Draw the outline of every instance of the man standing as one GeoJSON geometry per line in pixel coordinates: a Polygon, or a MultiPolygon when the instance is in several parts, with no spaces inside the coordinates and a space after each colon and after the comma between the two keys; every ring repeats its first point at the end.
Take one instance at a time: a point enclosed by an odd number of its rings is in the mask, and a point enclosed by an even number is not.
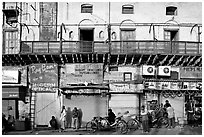
{"type": "Polygon", "coordinates": [[[172,108],[170,104],[167,105],[167,110],[169,122],[169,128],[174,128],[174,123],[175,115],[173,107],[172,108]]]}
{"type": "Polygon", "coordinates": [[[66,109],[64,105],[62,108],[60,119],[60,125],[61,123],[60,133],[62,129],[63,131],[65,128],[66,114],[66,109]]]}
{"type": "Polygon", "coordinates": [[[74,129],[78,129],[80,127],[78,126],[79,120],[79,113],[77,108],[75,106],[72,112],[73,124],[74,129]]]}
{"type": "Polygon", "coordinates": [[[148,112],[146,108],[144,107],[146,106],[142,106],[141,110],[142,122],[143,131],[144,133],[148,133],[150,131],[149,124],[148,112]]]}

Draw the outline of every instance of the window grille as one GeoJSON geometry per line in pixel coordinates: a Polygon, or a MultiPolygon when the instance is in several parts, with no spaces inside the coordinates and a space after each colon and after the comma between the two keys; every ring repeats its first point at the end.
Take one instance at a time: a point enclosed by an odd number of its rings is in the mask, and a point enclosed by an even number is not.
{"type": "Polygon", "coordinates": [[[122,8],[122,14],[133,14],[134,12],[134,6],[132,5],[123,5],[122,8]]]}
{"type": "Polygon", "coordinates": [[[88,4],[84,4],[82,5],[81,6],[81,13],[92,13],[93,11],[93,5],[88,4]]]}
{"type": "Polygon", "coordinates": [[[166,7],[166,15],[177,15],[177,7],[169,6],[170,7],[166,7]]]}

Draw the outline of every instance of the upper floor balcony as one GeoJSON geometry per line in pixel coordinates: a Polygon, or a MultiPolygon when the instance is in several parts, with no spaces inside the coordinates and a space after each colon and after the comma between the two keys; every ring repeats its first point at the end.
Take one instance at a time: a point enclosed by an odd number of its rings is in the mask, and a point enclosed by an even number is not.
{"type": "MultiPolygon", "coordinates": [[[[85,53],[95,53],[102,54],[106,53],[115,54],[180,54],[193,55],[197,55],[202,54],[202,43],[200,42],[176,41],[152,41],[148,40],[144,41],[132,40],[134,41],[111,41],[110,43],[106,41],[52,41],[21,41],[20,48],[20,52],[15,54],[64,54],[85,53]]],[[[10,54],[12,53],[8,53],[6,54],[10,54]]]]}

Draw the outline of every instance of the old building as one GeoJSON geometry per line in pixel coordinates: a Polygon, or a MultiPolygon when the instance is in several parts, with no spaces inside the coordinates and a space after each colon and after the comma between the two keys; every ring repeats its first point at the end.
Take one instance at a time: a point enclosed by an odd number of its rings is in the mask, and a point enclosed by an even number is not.
{"type": "MultiPolygon", "coordinates": [[[[4,95],[10,92],[20,93],[20,88],[11,88],[22,86],[22,82],[27,84],[23,84],[25,94],[23,103],[16,103],[15,112],[15,118],[20,119],[20,112],[24,113],[29,109],[29,118],[31,119],[32,127],[39,126],[47,126],[52,115],[54,115],[59,119],[61,108],[64,105],[72,110],[75,106],[83,110],[83,124],[90,120],[95,116],[107,116],[107,108],[112,108],[115,113],[128,111],[132,114],[139,115],[141,105],[147,105],[149,110],[155,110],[155,104],[163,103],[168,99],[175,109],[176,116],[179,121],[185,120],[186,116],[184,107],[187,100],[196,100],[191,103],[195,106],[201,103],[202,85],[202,4],[198,2],[193,3],[181,2],[153,2],[149,3],[135,2],[47,2],[5,2],[2,4],[3,10],[3,28],[2,59],[3,71],[17,70],[13,76],[5,73],[5,77],[9,76],[13,78],[18,77],[20,81],[3,79],[3,101],[4,105],[14,99],[4,95]],[[26,77],[23,72],[19,73],[22,67],[25,68],[26,77]],[[22,107],[29,104],[29,108],[22,108],[22,107]]],[[[12,111],[3,107],[3,113],[9,113],[12,111]]],[[[19,102],[18,96],[15,96],[15,102],[19,102]]]]}

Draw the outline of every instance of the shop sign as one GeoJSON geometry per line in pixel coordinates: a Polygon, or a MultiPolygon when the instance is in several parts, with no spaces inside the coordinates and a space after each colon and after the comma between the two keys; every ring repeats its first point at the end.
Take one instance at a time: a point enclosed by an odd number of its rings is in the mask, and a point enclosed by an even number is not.
{"type": "Polygon", "coordinates": [[[164,90],[201,90],[202,88],[202,82],[180,82],[174,81],[176,82],[145,82],[145,88],[148,89],[164,90]],[[155,85],[156,83],[156,87],[155,89],[155,85]]]}
{"type": "Polygon", "coordinates": [[[178,83],[179,82],[170,82],[170,89],[173,90],[179,90],[178,83]]]}
{"type": "Polygon", "coordinates": [[[156,82],[146,82],[146,88],[151,89],[156,89],[156,82]]]}
{"type": "Polygon", "coordinates": [[[60,85],[61,87],[65,87],[70,84],[84,84],[85,82],[89,83],[100,84],[103,82],[103,63],[98,63],[90,64],[92,63],[89,63],[85,64],[66,64],[66,65],[62,67],[60,75],[61,75],[60,80],[60,85]]]}
{"type": "Polygon", "coordinates": [[[106,90],[94,89],[78,89],[76,90],[69,90],[63,91],[67,94],[75,93],[80,94],[93,93],[97,93],[108,92],[106,90]]]}
{"type": "Polygon", "coordinates": [[[196,82],[195,82],[189,82],[189,88],[187,89],[192,90],[199,90],[196,88],[197,84],[196,82]]]}
{"type": "Polygon", "coordinates": [[[30,76],[31,88],[33,91],[42,92],[48,91],[49,92],[55,92],[57,91],[58,83],[58,68],[57,64],[33,64],[35,65],[31,65],[29,70],[30,72],[30,76]]]}
{"type": "Polygon", "coordinates": [[[104,78],[105,82],[106,80],[110,82],[122,82],[124,79],[124,74],[125,73],[116,71],[112,71],[108,73],[104,73],[104,78]]]}
{"type": "Polygon", "coordinates": [[[202,79],[202,67],[184,67],[180,68],[180,78],[193,78],[198,79],[196,78],[202,79]]]}
{"type": "Polygon", "coordinates": [[[115,92],[130,93],[142,93],[144,88],[143,84],[130,84],[116,83],[118,84],[114,83],[116,84],[110,84],[110,90],[111,92],[115,92]]]}
{"type": "Polygon", "coordinates": [[[2,70],[2,83],[17,83],[15,84],[19,83],[19,71],[17,70],[2,70]]]}
{"type": "MultiPolygon", "coordinates": [[[[7,80],[5,80],[3,74],[4,76],[3,72],[6,71],[7,71],[7,72],[9,75],[12,73],[8,72],[9,71],[16,71],[17,74],[18,72],[18,78],[20,78],[18,82],[14,84],[19,84],[25,86],[27,86],[28,81],[27,83],[28,75],[27,66],[2,66],[2,83],[13,83],[11,82],[3,82],[7,80]]],[[[12,75],[12,77],[14,76],[16,75],[12,75]]]]}

